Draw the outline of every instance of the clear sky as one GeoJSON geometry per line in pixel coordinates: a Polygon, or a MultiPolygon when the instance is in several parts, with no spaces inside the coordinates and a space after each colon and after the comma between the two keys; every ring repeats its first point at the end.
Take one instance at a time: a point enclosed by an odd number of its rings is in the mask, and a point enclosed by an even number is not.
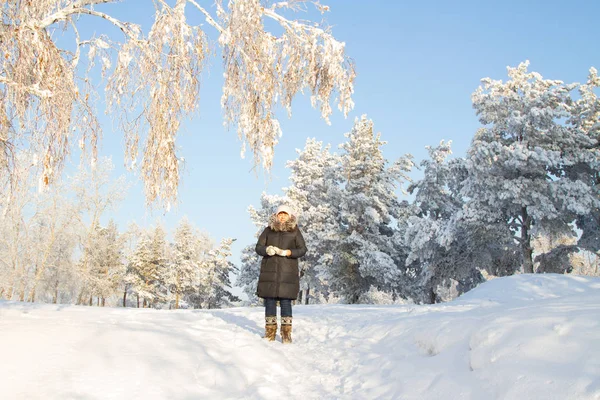
{"type": "MultiPolygon", "coordinates": [[[[125,201],[111,215],[123,231],[131,220],[148,227],[160,220],[170,232],[183,216],[187,216],[194,225],[207,232],[217,241],[224,237],[235,237],[233,262],[239,265],[239,250],[254,242],[255,229],[247,216],[248,205],[258,206],[261,192],[280,194],[282,188],[289,184],[285,161],[296,157],[295,149],[302,149],[308,136],[330,144],[334,150],[345,140],[343,134],[351,129],[355,117],[365,114],[374,121],[375,128],[388,143],[383,154],[391,161],[407,153],[413,154],[417,163],[427,156],[425,146],[438,144],[442,139],[453,141],[454,156],[463,156],[479,124],[471,105],[470,96],[484,77],[507,80],[506,68],[530,59],[530,70],[539,72],[546,78],[575,82],[585,81],[590,67],[600,68],[597,17],[600,13],[600,2],[596,0],[525,0],[481,1],[321,0],[332,9],[325,17],[337,39],[345,42],[347,53],[356,63],[355,108],[346,120],[340,112],[333,114],[331,127],[321,119],[317,110],[311,109],[308,97],[297,97],[293,104],[293,117],[288,119],[285,112],[279,112],[284,133],[275,152],[274,166],[270,175],[252,172],[252,157],[240,158],[241,144],[234,129],[228,131],[223,128],[220,101],[222,74],[220,55],[213,57],[203,75],[199,114],[186,122],[177,139],[180,154],[186,161],[180,188],[180,205],[170,212],[155,211],[151,213],[144,208],[143,186],[138,183],[131,188],[125,201]]],[[[124,0],[120,4],[108,6],[103,10],[121,10],[114,15],[142,23],[146,30],[153,14],[151,0],[124,0]]],[[[111,155],[116,167],[115,176],[123,174],[123,139],[106,119],[102,155],[111,155]]],[[[85,30],[101,32],[107,28],[107,21],[90,21],[85,30]]],[[[216,35],[211,25],[203,24],[215,46],[216,35]]],[[[190,6],[188,10],[193,20],[202,23],[199,13],[190,6]]],[[[318,13],[298,13],[300,18],[321,18],[318,13]]],[[[199,0],[200,4],[210,8],[214,0],[199,0]]],[[[137,178],[129,172],[130,181],[137,178]]]]}

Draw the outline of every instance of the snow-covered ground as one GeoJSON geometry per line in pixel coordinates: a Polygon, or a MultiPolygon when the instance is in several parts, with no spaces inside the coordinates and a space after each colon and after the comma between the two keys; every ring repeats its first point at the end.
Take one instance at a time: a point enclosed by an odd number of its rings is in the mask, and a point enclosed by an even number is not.
{"type": "Polygon", "coordinates": [[[520,275],[490,281],[451,303],[429,306],[370,306],[340,305],[296,306],[294,310],[294,344],[268,343],[263,338],[263,308],[189,311],[162,311],[143,309],[120,309],[0,302],[0,399],[404,399],[516,399],[573,400],[600,399],[600,279],[557,275],[520,275]]]}

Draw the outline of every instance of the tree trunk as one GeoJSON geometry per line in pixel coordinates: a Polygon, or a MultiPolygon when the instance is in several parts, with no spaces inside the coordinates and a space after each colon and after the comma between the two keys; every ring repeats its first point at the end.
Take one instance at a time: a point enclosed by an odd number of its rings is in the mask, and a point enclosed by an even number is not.
{"type": "Polygon", "coordinates": [[[520,242],[522,251],[523,263],[523,267],[524,273],[533,273],[533,251],[531,245],[531,233],[530,235],[531,220],[526,207],[522,207],[521,214],[522,225],[521,226],[521,238],[520,242]]]}
{"type": "Polygon", "coordinates": [[[180,275],[178,270],[176,273],[176,286],[175,290],[176,292],[176,296],[175,309],[179,309],[180,297],[181,287],[182,285],[180,281],[180,275]]]}
{"type": "Polygon", "coordinates": [[[53,302],[53,304],[57,304],[59,295],[59,287],[60,283],[58,279],[54,282],[53,302]]]}
{"type": "Polygon", "coordinates": [[[88,304],[90,305],[88,306],[92,306],[93,304],[93,295],[90,295],[89,302],[88,304]]]}
{"type": "Polygon", "coordinates": [[[17,264],[15,260],[13,260],[13,271],[12,276],[11,283],[8,289],[6,297],[6,300],[12,300],[16,286],[17,286],[18,274],[18,268],[17,264]]]}
{"type": "Polygon", "coordinates": [[[25,285],[25,281],[24,283],[25,278],[23,276],[22,278],[21,285],[21,289],[19,295],[19,301],[24,302],[25,300],[25,289],[26,291],[25,285]]]}
{"type": "Polygon", "coordinates": [[[48,258],[50,254],[52,248],[56,240],[56,234],[52,225],[51,228],[51,235],[49,240],[49,244],[46,247],[42,259],[41,264],[36,263],[36,267],[35,271],[33,284],[32,288],[30,292],[30,298],[32,302],[35,297],[35,293],[37,286],[41,280],[43,276],[45,271],[48,258]]]}
{"type": "Polygon", "coordinates": [[[299,304],[302,304],[303,294],[303,289],[300,289],[299,293],[298,294],[298,300],[299,304]]]}
{"type": "Polygon", "coordinates": [[[310,288],[309,286],[306,290],[305,305],[308,305],[309,303],[310,292],[310,288]]]}
{"type": "Polygon", "coordinates": [[[435,304],[436,302],[437,297],[433,286],[430,286],[428,290],[428,297],[429,304],[435,304]]]}
{"type": "Polygon", "coordinates": [[[137,296],[137,308],[140,308],[140,304],[139,293],[137,296]]]}
{"type": "Polygon", "coordinates": [[[127,291],[125,289],[123,297],[123,306],[125,309],[126,305],[127,291]]]}
{"type": "Polygon", "coordinates": [[[12,299],[14,288],[14,281],[9,288],[7,292],[6,299],[10,301],[12,299]]]}

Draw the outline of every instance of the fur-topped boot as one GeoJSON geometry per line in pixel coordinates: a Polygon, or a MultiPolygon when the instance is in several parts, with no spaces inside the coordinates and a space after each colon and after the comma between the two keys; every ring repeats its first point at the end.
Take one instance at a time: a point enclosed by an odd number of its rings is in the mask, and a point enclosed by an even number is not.
{"type": "Polygon", "coordinates": [[[282,317],[281,322],[281,333],[282,341],[284,344],[288,343],[292,343],[292,317],[282,317]]]}
{"type": "Polygon", "coordinates": [[[275,341],[276,334],[277,328],[277,317],[275,316],[268,316],[266,317],[265,318],[265,334],[264,338],[265,338],[269,341],[275,341]]]}

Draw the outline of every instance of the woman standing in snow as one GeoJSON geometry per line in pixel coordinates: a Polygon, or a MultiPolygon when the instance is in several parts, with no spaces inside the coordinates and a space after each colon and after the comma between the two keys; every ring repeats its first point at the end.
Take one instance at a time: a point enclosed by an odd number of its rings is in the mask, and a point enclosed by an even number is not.
{"type": "Polygon", "coordinates": [[[257,291],[257,295],[265,300],[265,338],[274,342],[277,329],[277,315],[276,302],[280,301],[281,317],[281,335],[283,343],[291,343],[292,321],[292,300],[296,300],[299,290],[299,281],[298,258],[303,257],[307,250],[304,239],[297,225],[297,218],[290,207],[283,205],[269,218],[269,223],[260,236],[256,245],[256,252],[263,257],[262,259],[257,291]]]}

